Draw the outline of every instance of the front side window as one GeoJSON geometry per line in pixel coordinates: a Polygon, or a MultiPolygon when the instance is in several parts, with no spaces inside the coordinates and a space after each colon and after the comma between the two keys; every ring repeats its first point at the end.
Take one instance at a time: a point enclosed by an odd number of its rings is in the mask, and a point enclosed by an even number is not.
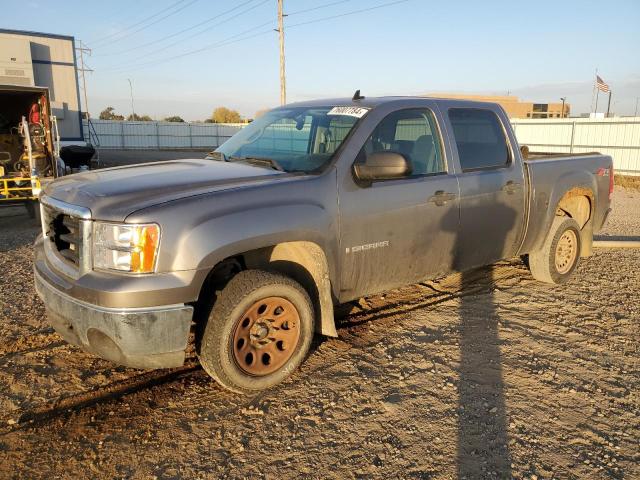
{"type": "Polygon", "coordinates": [[[282,108],[270,111],[247,126],[214,151],[230,161],[243,161],[260,164],[270,163],[289,172],[296,171],[310,173],[319,171],[327,164],[359,119],[358,117],[332,112],[332,107],[304,107],[282,108]]]}
{"type": "Polygon", "coordinates": [[[510,157],[505,135],[502,125],[496,114],[490,110],[471,108],[451,108],[449,112],[449,118],[452,125],[462,170],[469,171],[491,168],[499,168],[507,166],[510,161],[510,157]]]}
{"type": "Polygon", "coordinates": [[[412,168],[411,175],[426,175],[442,173],[446,172],[438,131],[436,127],[435,120],[431,111],[426,109],[408,109],[391,113],[380,122],[366,142],[358,158],[358,162],[365,162],[368,155],[379,152],[393,152],[402,154],[410,163],[412,168]]]}

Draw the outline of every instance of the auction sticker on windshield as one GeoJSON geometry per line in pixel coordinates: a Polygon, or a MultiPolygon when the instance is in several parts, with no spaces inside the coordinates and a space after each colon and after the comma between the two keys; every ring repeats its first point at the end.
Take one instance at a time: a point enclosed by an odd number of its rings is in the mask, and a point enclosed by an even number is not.
{"type": "Polygon", "coordinates": [[[331,109],[326,115],[342,115],[351,116],[359,118],[363,117],[370,109],[362,107],[344,106],[336,106],[331,109]]]}

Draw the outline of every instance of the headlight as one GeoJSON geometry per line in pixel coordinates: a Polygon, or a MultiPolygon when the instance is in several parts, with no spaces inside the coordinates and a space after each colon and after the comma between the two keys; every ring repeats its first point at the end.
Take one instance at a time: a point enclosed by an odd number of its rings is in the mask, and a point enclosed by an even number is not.
{"type": "Polygon", "coordinates": [[[99,222],[95,222],[93,232],[93,265],[95,269],[114,270],[135,273],[152,273],[155,269],[160,236],[160,227],[155,224],[119,224],[99,222]]]}

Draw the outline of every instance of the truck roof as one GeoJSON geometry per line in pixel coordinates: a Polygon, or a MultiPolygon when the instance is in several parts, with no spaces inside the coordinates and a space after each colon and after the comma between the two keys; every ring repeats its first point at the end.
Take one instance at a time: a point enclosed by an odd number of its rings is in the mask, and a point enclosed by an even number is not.
{"type": "Polygon", "coordinates": [[[424,101],[435,102],[439,104],[445,104],[449,106],[468,107],[475,107],[484,106],[486,107],[498,105],[492,102],[461,99],[444,98],[425,96],[382,96],[380,97],[366,97],[356,100],[350,97],[321,99],[299,102],[288,104],[280,108],[295,107],[310,107],[333,106],[341,105],[342,106],[356,106],[370,108],[374,108],[384,104],[396,104],[399,106],[406,103],[415,104],[416,101],[424,101]]]}

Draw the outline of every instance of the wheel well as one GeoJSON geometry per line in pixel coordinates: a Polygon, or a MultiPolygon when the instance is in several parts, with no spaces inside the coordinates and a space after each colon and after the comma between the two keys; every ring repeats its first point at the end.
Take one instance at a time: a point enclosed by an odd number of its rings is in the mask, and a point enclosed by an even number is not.
{"type": "Polygon", "coordinates": [[[593,193],[590,189],[582,187],[576,187],[566,192],[558,203],[556,210],[556,215],[565,215],[574,219],[578,224],[581,230],[581,249],[580,256],[585,257],[592,255],[593,235],[593,230],[592,217],[594,200],[593,193]]]}
{"type": "Polygon", "coordinates": [[[581,229],[587,224],[591,217],[592,211],[593,196],[592,191],[584,188],[574,188],[565,193],[558,203],[556,213],[562,215],[566,215],[574,219],[579,225],[581,229]]]}
{"type": "Polygon", "coordinates": [[[215,302],[215,292],[219,291],[224,288],[230,279],[241,270],[250,269],[258,269],[279,272],[295,280],[303,286],[311,298],[315,312],[316,324],[316,331],[327,336],[337,336],[333,313],[333,303],[328,266],[323,250],[316,243],[304,241],[282,243],[246,252],[226,259],[217,264],[211,271],[203,284],[194,314],[196,325],[204,325],[215,302]]]}

